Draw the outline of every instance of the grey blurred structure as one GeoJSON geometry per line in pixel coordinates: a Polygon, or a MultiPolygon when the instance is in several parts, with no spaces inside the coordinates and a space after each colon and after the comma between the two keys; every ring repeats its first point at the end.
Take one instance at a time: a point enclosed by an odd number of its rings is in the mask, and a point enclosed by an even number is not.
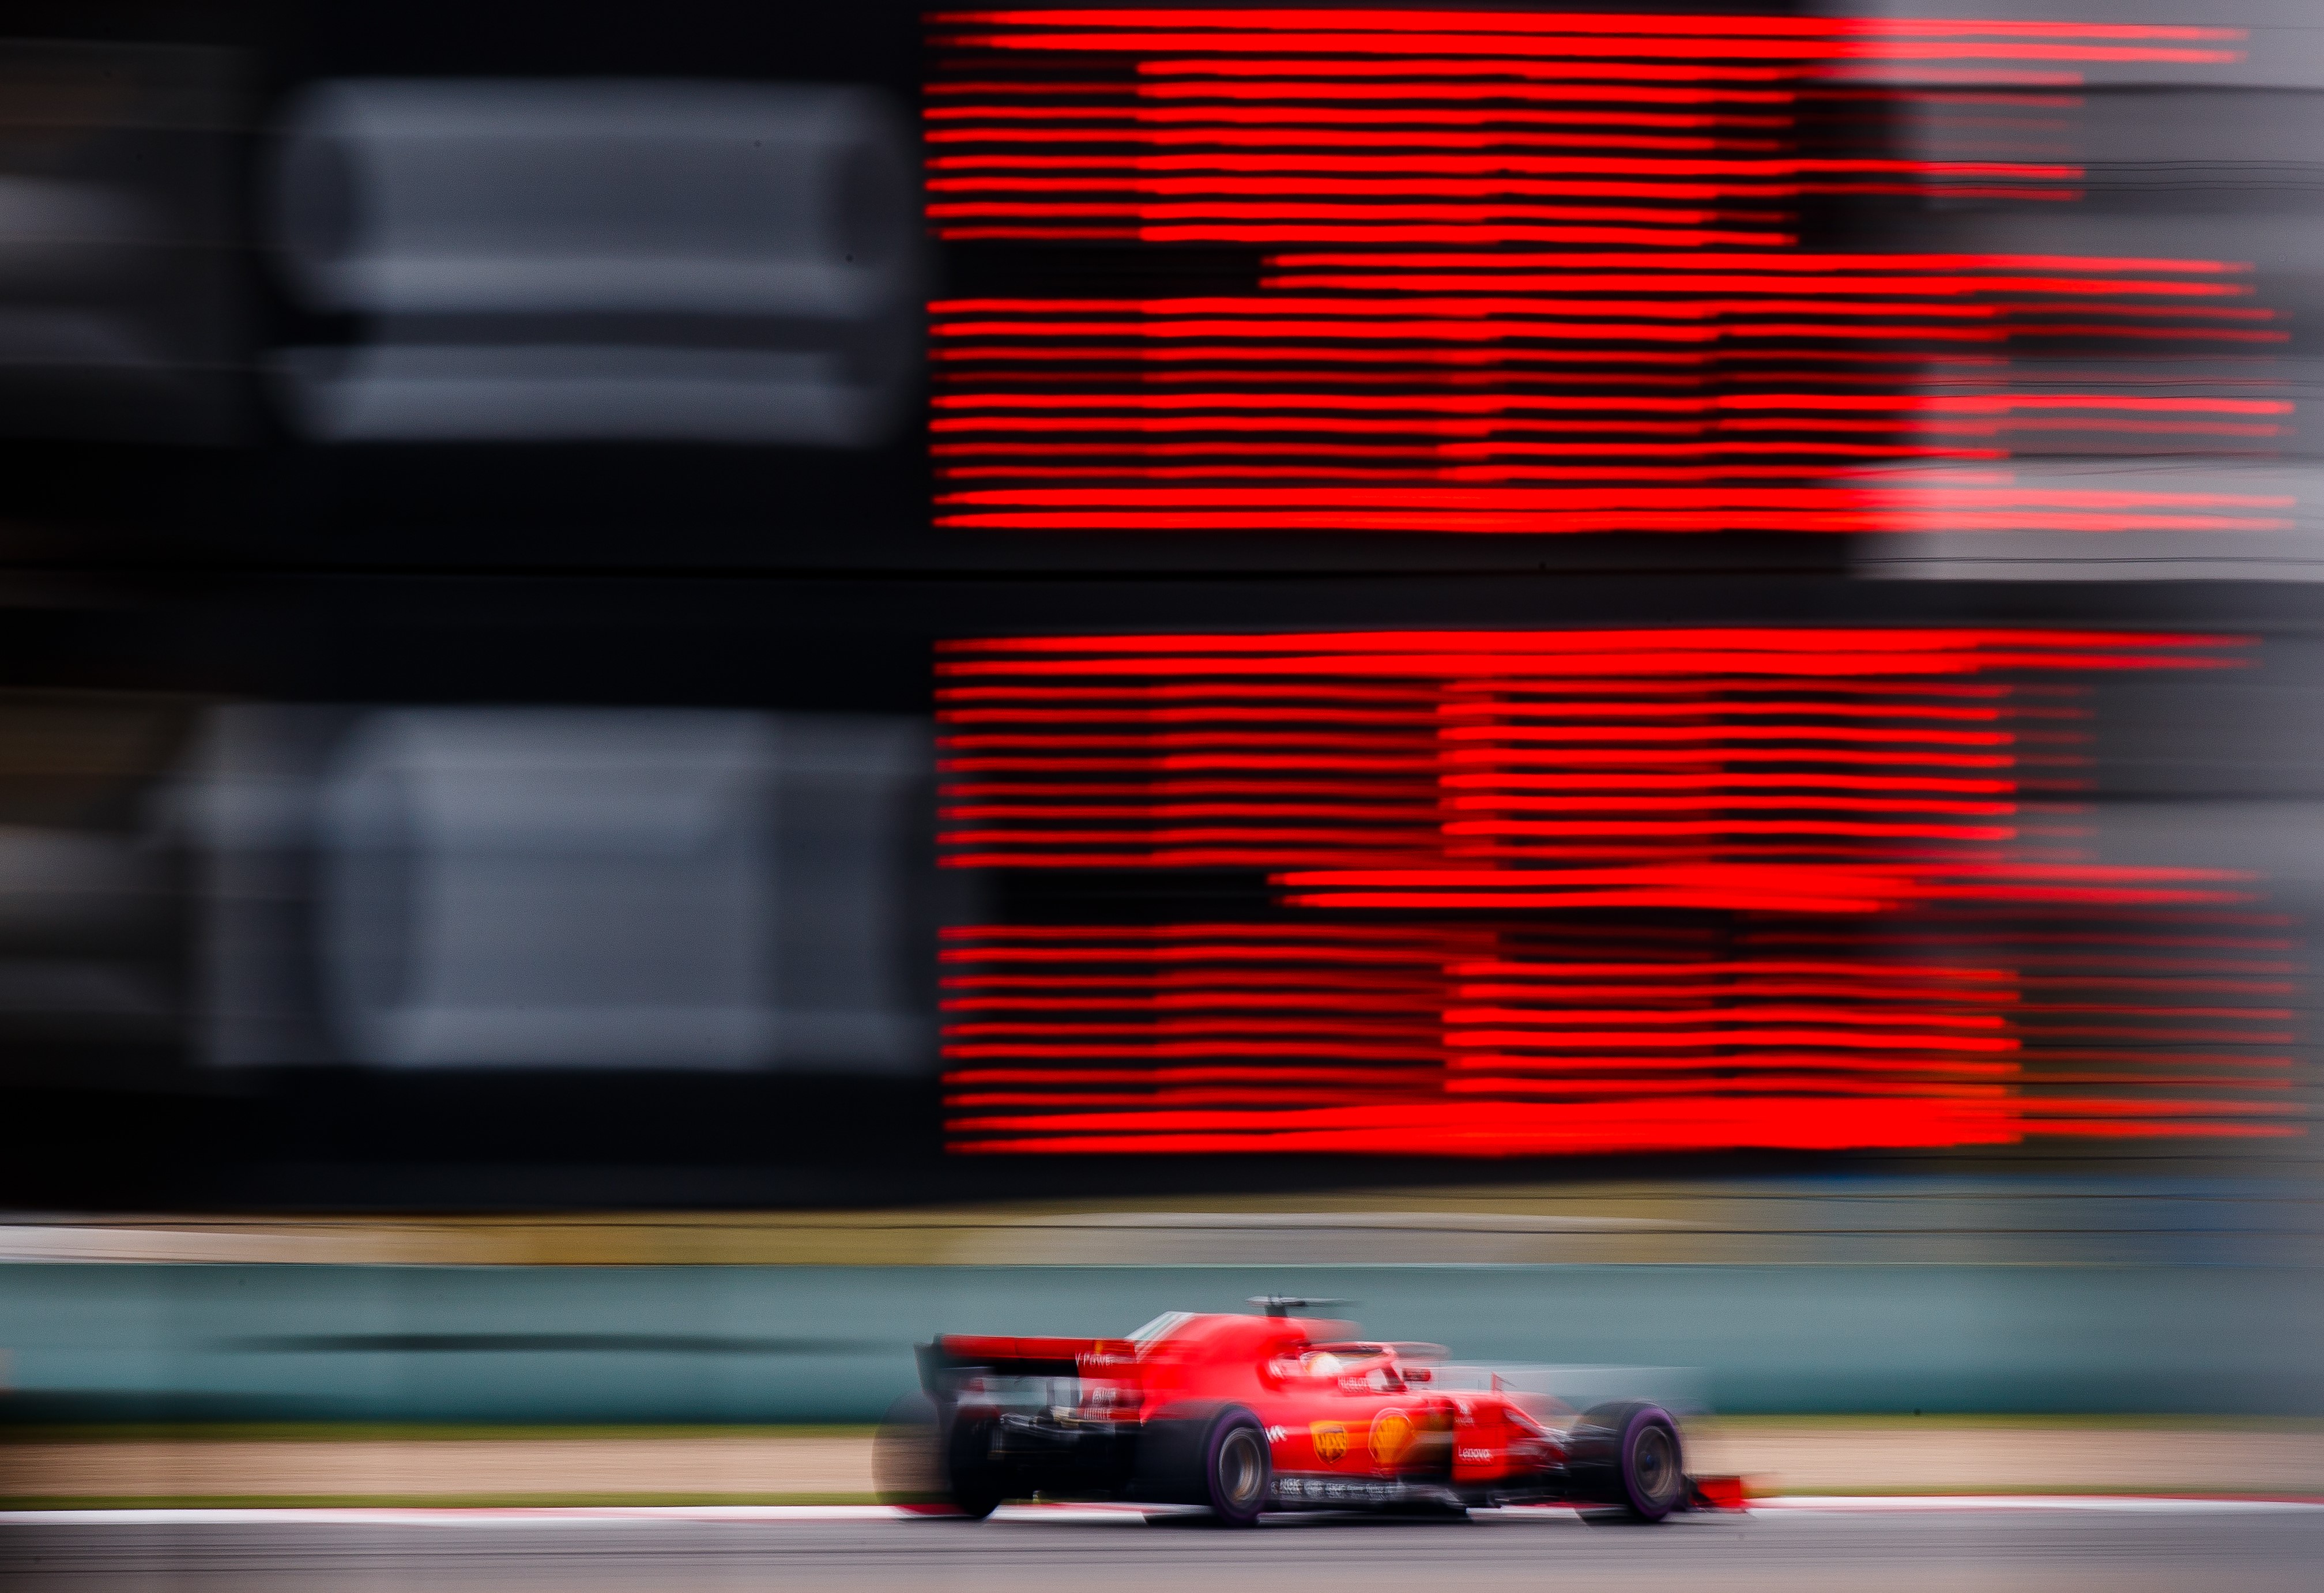
{"type": "Polygon", "coordinates": [[[212,714],[192,788],[202,866],[205,1054],[226,1065],[344,1061],[383,1066],[794,1066],[913,1073],[933,1065],[922,889],[932,744],[922,721],[687,710],[435,709],[345,710],[242,705],[212,714]]]}
{"type": "Polygon", "coordinates": [[[156,695],[18,691],[0,695],[0,1080],[13,1087],[70,1085],[112,1087],[163,1075],[174,1064],[181,1036],[188,945],[179,895],[180,861],[153,822],[151,798],[180,761],[197,717],[195,704],[156,695]]]}
{"type": "Polygon", "coordinates": [[[883,97],[867,88],[687,82],[373,79],[313,85],[291,106],[281,129],[271,203],[273,240],[295,294],[311,310],[362,318],[364,328],[352,344],[282,350],[278,365],[298,425],[318,440],[673,440],[866,447],[890,436],[918,383],[919,228],[916,146],[883,97]]]}
{"type": "MultiPolygon", "coordinates": [[[[2246,264],[2254,303],[2273,308],[2293,334],[2289,343],[2241,356],[2190,355],[2164,343],[2137,357],[2015,354],[2013,391],[2228,396],[2294,401],[2300,419],[2265,445],[2113,437],[2072,430],[2010,433],[2011,473],[2020,487],[2084,493],[2170,493],[2267,501],[2285,523],[2276,529],[2086,532],[2017,529],[2003,535],[1931,522],[1865,539],[1855,556],[1858,573],[1877,579],[2086,581],[2205,579],[2311,582],[2324,578],[2324,437],[2302,423],[2324,391],[2324,368],[2308,332],[2324,308],[2324,32],[2311,0],[2246,0],[2192,8],[2166,0],[2114,0],[2078,5],[2008,0],[1974,7],[1974,15],[2034,25],[2067,17],[2148,27],[2190,23],[2245,30],[2236,61],[2090,63],[2083,84],[2048,107],[1959,110],[1932,92],[1896,130],[1900,154],[1920,159],[2002,156],[2071,161],[2085,170],[2077,202],[2065,206],[1932,205],[1891,245],[2031,256],[2187,257],[2246,264]]],[[[1928,18],[1964,14],[1941,0],[1886,0],[1850,14],[1928,18]]],[[[1940,466],[1886,478],[1937,488],[1978,474],[1940,466]]],[[[1877,69],[1881,81],[1941,84],[1941,77],[1905,60],[1877,69]]]]}
{"type": "Polygon", "coordinates": [[[246,318],[236,284],[234,215],[240,58],[227,51],[161,45],[19,40],[0,41],[0,435],[188,444],[232,442],[244,428],[239,391],[246,318]]]}

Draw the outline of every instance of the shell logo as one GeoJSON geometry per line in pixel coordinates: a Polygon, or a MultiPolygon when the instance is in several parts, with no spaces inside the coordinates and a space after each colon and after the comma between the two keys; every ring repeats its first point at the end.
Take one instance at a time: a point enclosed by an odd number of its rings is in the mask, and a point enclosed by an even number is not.
{"type": "Polygon", "coordinates": [[[1311,1436],[1318,1459],[1327,1463],[1338,1461],[1346,1456],[1349,1449],[1349,1438],[1344,1425],[1336,1423],[1316,1422],[1310,1424],[1311,1436]]]}
{"type": "Polygon", "coordinates": [[[1395,1464],[1411,1445],[1415,1435],[1415,1423],[1406,1413],[1399,1410],[1388,1410],[1379,1413],[1372,1423],[1370,1434],[1370,1450],[1375,1460],[1383,1466],[1395,1464]]]}

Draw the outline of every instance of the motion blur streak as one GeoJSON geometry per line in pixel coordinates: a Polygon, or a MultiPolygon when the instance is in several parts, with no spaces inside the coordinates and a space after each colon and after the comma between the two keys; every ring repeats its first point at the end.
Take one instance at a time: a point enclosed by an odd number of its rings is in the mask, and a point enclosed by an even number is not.
{"type": "Polygon", "coordinates": [[[233,162],[244,60],[234,50],[143,42],[0,39],[0,436],[217,446],[242,440],[251,419],[232,376],[249,329],[236,279],[233,162]]]}
{"type": "Polygon", "coordinates": [[[939,662],[945,861],[955,868],[1269,868],[1299,907],[1496,906],[1614,905],[1868,912],[1935,899],[2223,901],[2234,892],[2187,870],[2105,866],[2078,854],[2065,815],[2029,825],[2023,804],[2066,799],[2081,784],[2082,678],[2110,672],[2233,668],[2250,649],[2234,638],[2129,631],[1733,629],[1695,631],[1435,632],[1038,639],[948,645],[939,662]]]}
{"type": "Polygon", "coordinates": [[[682,82],[373,79],[313,85],[290,110],[273,180],[273,233],[293,285],[309,308],[373,319],[362,342],[285,350],[280,371],[302,428],[324,441],[660,439],[863,447],[886,439],[913,384],[919,270],[911,235],[912,185],[904,136],[881,97],[862,88],[682,82]]]}
{"type": "Polygon", "coordinates": [[[925,1077],[929,1038],[907,869],[926,835],[927,723],[906,716],[788,714],[673,709],[415,708],[369,710],[243,704],[211,711],[186,787],[202,862],[208,1060],[239,1068],[346,1061],[388,1067],[534,1066],[732,1069],[801,1065],[925,1077]]]}
{"type": "Polygon", "coordinates": [[[909,1519],[720,1519],[709,1514],[488,1516],[489,1524],[414,1515],[317,1520],[39,1525],[18,1530],[14,1565],[22,1593],[80,1593],[153,1586],[159,1563],[181,1593],[244,1593],[252,1587],[349,1589],[389,1585],[449,1593],[492,1586],[522,1593],[727,1593],[734,1588],[792,1584],[848,1593],[938,1585],[959,1593],[1053,1593],[1100,1585],[1119,1593],[1174,1593],[1191,1583],[1314,1580],[1350,1593],[1400,1593],[1418,1581],[1456,1575],[1525,1581],[1550,1562],[1572,1580],[1617,1593],[1711,1584],[1735,1593],[1952,1593],[1962,1586],[2048,1593],[2184,1593],[2190,1566],[2233,1567],[2233,1586],[2248,1593],[2306,1593],[2324,1536],[2324,1512],[2295,1506],[2138,1501],[1941,1503],[1803,1501],[1740,1522],[1629,1533],[1591,1529],[1563,1511],[1504,1517],[1464,1530],[1428,1522],[1330,1524],[1245,1535],[1149,1530],[1135,1513],[1012,1508],[985,1527],[948,1529],[909,1519]]]}
{"type": "Polygon", "coordinates": [[[2084,170],[2040,154],[2039,115],[2070,125],[2084,67],[2231,67],[2239,29],[2157,24],[1688,16],[1381,11],[1006,11],[936,16],[927,126],[929,225],[953,243],[1130,245],[1161,280],[1206,249],[1237,291],[945,297],[932,305],[938,524],[998,529],[1509,532],[2283,532],[2295,498],[2279,491],[2115,491],[2099,502],[2018,482],[2007,465],[2027,448],[2247,457],[2280,445],[2295,406],[2270,358],[2290,334],[2235,261],[1975,251],[1895,253],[1805,247],[1803,207],[1838,200],[2072,204],[2084,170]],[[1894,115],[1925,124],[1932,159],[1889,153],[1878,128],[1894,115]]]}
{"type": "Polygon", "coordinates": [[[1958,923],[1875,936],[1776,926],[1764,920],[1723,927],[1587,926],[1576,922],[1371,926],[1245,924],[965,929],[950,933],[944,953],[947,1105],[956,1149],[985,1151],[1330,1151],[1472,1155],[1999,1146],[2036,1138],[2274,1138],[2298,1133],[2282,935],[2259,953],[2216,922],[2116,921],[2113,938],[2066,930],[2010,944],[1987,927],[1958,923]]]}
{"type": "Polygon", "coordinates": [[[2252,887],[2218,871],[2092,858],[2070,806],[2085,782],[2086,682],[2109,672],[2233,668],[2251,649],[2234,637],[2104,631],[1741,630],[1040,638],[953,643],[939,661],[945,861],[970,870],[1264,870],[1289,918],[1142,927],[1029,924],[953,930],[944,955],[947,1108],[955,1148],[988,1151],[1347,1151],[1474,1154],[2011,1145],[2034,1137],[2275,1137],[2300,1132],[2289,1072],[2293,1017],[2281,923],[2225,915],[2252,887]],[[1308,919],[1308,910],[1502,916],[1388,925],[1308,919]]]}

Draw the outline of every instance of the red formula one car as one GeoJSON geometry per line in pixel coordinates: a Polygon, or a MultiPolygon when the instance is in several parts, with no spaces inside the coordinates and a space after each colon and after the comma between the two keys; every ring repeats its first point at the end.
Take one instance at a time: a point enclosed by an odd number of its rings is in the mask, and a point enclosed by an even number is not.
{"type": "Polygon", "coordinates": [[[1447,1366],[1438,1347],[1362,1340],[1351,1323],[1289,1314],[1320,1302],[1266,1297],[1264,1315],[1167,1313],[1122,1340],[944,1336],[919,1349],[924,1395],[892,1414],[879,1446],[883,1492],[979,1520],[1010,1499],[1098,1499],[1207,1507],[1219,1523],[1248,1526],[1267,1512],[1364,1509],[1455,1512],[1480,1506],[1554,1502],[1657,1522],[1675,1510],[1738,1506],[1739,1484],[1686,1476],[1678,1424],[1665,1409],[1643,1400],[1623,1400],[1577,1412],[1549,1395],[1521,1391],[1490,1370],[1447,1366]]]}

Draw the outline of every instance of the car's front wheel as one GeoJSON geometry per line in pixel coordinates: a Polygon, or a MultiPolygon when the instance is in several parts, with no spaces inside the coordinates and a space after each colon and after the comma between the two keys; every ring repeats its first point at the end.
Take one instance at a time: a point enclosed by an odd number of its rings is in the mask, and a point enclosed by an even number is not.
{"type": "Polygon", "coordinates": [[[1684,1501],[1687,1487],[1677,1426],[1666,1412],[1651,1404],[1625,1402],[1598,1407],[1585,1413],[1572,1431],[1571,1463],[1589,1491],[1605,1504],[1618,1506],[1629,1519],[1648,1523],[1663,1520],[1684,1501]]]}

